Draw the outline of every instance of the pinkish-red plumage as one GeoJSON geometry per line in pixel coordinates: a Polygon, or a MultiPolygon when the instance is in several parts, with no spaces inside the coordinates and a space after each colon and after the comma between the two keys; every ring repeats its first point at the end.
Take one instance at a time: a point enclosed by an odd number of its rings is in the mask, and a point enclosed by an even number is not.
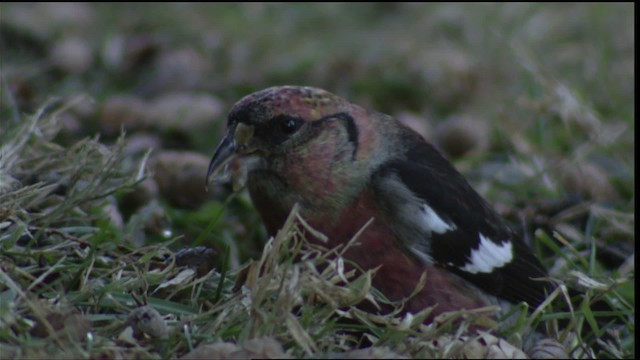
{"type": "Polygon", "coordinates": [[[373,280],[373,285],[391,300],[396,301],[407,298],[413,293],[423,273],[426,272],[428,276],[424,288],[405,305],[405,311],[415,313],[427,307],[437,305],[429,319],[445,311],[458,310],[462,308],[470,309],[487,305],[469,289],[464,280],[452,273],[436,266],[422,263],[409,255],[403,249],[401,240],[394,235],[390,227],[375,217],[380,213],[372,194],[365,190],[352,206],[345,209],[338,217],[340,220],[334,228],[323,226],[322,222],[311,221],[311,225],[325,234],[330,240],[329,248],[351,239],[366,223],[370,218],[375,219],[360,235],[357,242],[346,252],[345,257],[358,264],[364,269],[380,268],[373,280]]]}
{"type": "Polygon", "coordinates": [[[548,284],[531,280],[547,274],[535,257],[483,199],[473,190],[453,166],[419,135],[387,115],[368,111],[328,92],[316,88],[287,86],[270,88],[247,96],[236,104],[229,115],[229,131],[211,162],[210,173],[216,171],[227,161],[237,156],[256,156],[260,159],[249,171],[247,185],[253,201],[271,236],[280,229],[296,202],[301,214],[311,226],[329,237],[329,248],[348,242],[370,219],[374,219],[345,254],[346,258],[366,270],[380,267],[373,281],[375,287],[392,300],[403,300],[413,293],[423,273],[427,272],[427,280],[423,289],[405,305],[405,310],[414,313],[431,306],[437,305],[432,317],[444,311],[475,308],[488,305],[487,298],[496,295],[512,302],[527,301],[534,307],[544,299],[548,284]]]}
{"type": "MultiPolygon", "coordinates": [[[[365,270],[380,267],[373,279],[373,285],[392,301],[398,301],[409,297],[414,291],[423,273],[426,272],[428,277],[423,289],[406,303],[404,310],[415,314],[424,308],[438,305],[427,319],[429,320],[443,312],[457,310],[463,308],[470,309],[488,305],[477,296],[477,291],[471,291],[467,282],[456,275],[440,267],[422,263],[403,251],[401,240],[396,237],[388,226],[379,219],[375,220],[380,211],[370,191],[364,191],[355,202],[340,213],[309,219],[308,224],[328,237],[328,243],[321,244],[330,249],[349,241],[373,218],[373,222],[369,224],[345,253],[345,257],[365,270]]],[[[253,199],[256,206],[262,217],[270,235],[274,235],[280,229],[288,215],[290,209],[280,208],[271,201],[262,198],[257,193],[253,199]]]]}

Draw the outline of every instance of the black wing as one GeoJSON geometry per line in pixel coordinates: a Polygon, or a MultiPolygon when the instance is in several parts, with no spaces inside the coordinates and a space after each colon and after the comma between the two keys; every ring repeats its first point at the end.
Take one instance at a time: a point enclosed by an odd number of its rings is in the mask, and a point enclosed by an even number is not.
{"type": "Polygon", "coordinates": [[[485,291],[515,303],[525,301],[532,307],[539,305],[545,298],[545,293],[551,288],[548,282],[531,280],[547,276],[546,270],[528,247],[516,235],[488,203],[471,187],[463,176],[432,146],[415,133],[406,131],[402,143],[411,145],[402,156],[383,164],[373,176],[371,181],[384,214],[396,234],[411,253],[423,261],[436,263],[458,274],[485,291]]]}

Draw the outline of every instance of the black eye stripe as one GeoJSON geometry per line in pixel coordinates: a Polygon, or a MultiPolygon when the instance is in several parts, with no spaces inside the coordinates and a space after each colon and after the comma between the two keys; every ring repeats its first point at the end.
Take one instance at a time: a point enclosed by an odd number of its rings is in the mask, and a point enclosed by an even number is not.
{"type": "Polygon", "coordinates": [[[320,126],[323,122],[328,121],[337,120],[341,122],[346,129],[348,136],[348,141],[353,144],[353,148],[352,159],[355,159],[358,150],[359,142],[359,134],[358,129],[353,118],[347,112],[342,112],[326,116],[314,122],[312,126],[320,126]]]}
{"type": "Polygon", "coordinates": [[[302,127],[304,120],[298,117],[291,116],[282,114],[274,117],[264,123],[257,125],[255,129],[255,136],[271,146],[273,146],[281,144],[302,127]]]}
{"type": "MultiPolygon", "coordinates": [[[[271,118],[267,121],[256,125],[254,136],[270,146],[276,146],[281,144],[292,137],[292,135],[302,128],[305,122],[302,118],[285,114],[281,114],[271,118]]],[[[353,149],[352,158],[355,159],[358,149],[358,130],[355,124],[355,120],[347,113],[342,112],[326,116],[320,119],[310,122],[311,128],[318,128],[328,121],[338,121],[345,127],[348,136],[347,140],[353,144],[353,149]]],[[[306,132],[302,137],[298,136],[296,142],[305,141],[308,137],[313,136],[311,132],[306,132]]]]}

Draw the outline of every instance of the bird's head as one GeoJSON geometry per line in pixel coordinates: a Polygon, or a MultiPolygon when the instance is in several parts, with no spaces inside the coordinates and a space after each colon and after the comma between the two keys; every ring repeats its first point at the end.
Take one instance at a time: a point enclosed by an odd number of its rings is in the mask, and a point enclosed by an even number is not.
{"type": "MultiPolygon", "coordinates": [[[[318,191],[330,189],[333,182],[347,180],[348,172],[358,168],[356,158],[362,150],[363,135],[359,129],[368,127],[361,126],[360,122],[368,121],[368,113],[363,109],[329,92],[318,88],[297,86],[283,86],[268,88],[246,96],[234,105],[228,116],[226,135],[220,143],[210,163],[207,178],[207,184],[211,175],[217,173],[225,164],[234,159],[251,157],[260,161],[253,161],[249,172],[257,169],[269,170],[290,181],[294,188],[297,182],[302,188],[311,181],[319,185],[318,191]]],[[[310,187],[301,190],[312,190],[310,187]]]]}

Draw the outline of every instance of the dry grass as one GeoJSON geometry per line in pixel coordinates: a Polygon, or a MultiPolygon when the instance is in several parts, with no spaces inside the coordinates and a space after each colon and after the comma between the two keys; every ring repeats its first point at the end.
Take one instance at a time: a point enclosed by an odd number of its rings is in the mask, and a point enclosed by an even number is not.
{"type": "MultiPolygon", "coordinates": [[[[110,5],[2,5],[0,148],[0,358],[170,358],[190,354],[195,357],[519,357],[531,327],[541,323],[577,357],[635,357],[635,182],[633,86],[633,18],[628,6],[599,4],[505,5],[410,4],[388,5],[171,5],[123,8],[110,5]],[[159,195],[143,207],[127,209],[127,194],[153,176],[148,165],[154,156],[146,150],[133,154],[126,146],[141,134],[158,136],[161,147],[187,149],[210,154],[219,136],[223,115],[186,131],[150,121],[144,107],[176,88],[188,94],[214,93],[227,110],[234,101],[251,91],[284,82],[322,86],[363,105],[394,114],[407,111],[426,127],[427,136],[437,142],[439,126],[461,115],[483,124],[484,148],[455,159],[456,165],[535,249],[555,279],[587,292],[571,313],[555,310],[556,304],[547,304],[530,315],[520,307],[513,323],[486,333],[465,333],[471,323],[492,326],[489,309],[451,314],[428,326],[421,323],[430,310],[404,316],[371,314],[354,306],[362,301],[372,304],[389,303],[370,283],[375,271],[347,271],[339,249],[322,249],[307,242],[301,230],[310,231],[294,210],[282,232],[268,240],[245,194],[233,195],[215,188],[212,201],[194,209],[183,209],[159,195]],[[216,248],[214,267],[203,274],[175,262],[179,248],[195,244],[216,248]],[[52,49],[69,38],[89,46],[89,57],[62,58],[52,49]],[[118,94],[132,94],[135,106],[109,120],[104,104],[118,94]],[[618,309],[611,314],[592,311],[588,303],[604,298],[618,309]],[[623,326],[603,329],[597,318],[614,315],[623,326]],[[97,105],[92,108],[77,93],[90,93],[97,105]],[[179,64],[185,57],[193,61],[184,69],[179,64]],[[60,101],[47,101],[53,94],[66,97],[60,101]],[[70,62],[88,58],[88,64],[70,62]]],[[[528,351],[528,355],[554,351],[553,345],[544,344],[528,351]]],[[[203,114],[216,113],[209,102],[203,114]]],[[[561,303],[564,293],[552,293],[561,303]]]]}

